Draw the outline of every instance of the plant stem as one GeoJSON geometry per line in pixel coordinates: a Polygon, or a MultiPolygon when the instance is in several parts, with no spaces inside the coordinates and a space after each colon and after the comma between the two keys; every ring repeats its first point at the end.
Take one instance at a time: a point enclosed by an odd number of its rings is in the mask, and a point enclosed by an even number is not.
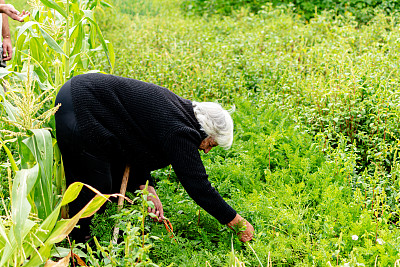
{"type": "Polygon", "coordinates": [[[69,59],[70,49],[69,30],[69,0],[67,0],[66,4],[68,5],[66,7],[68,16],[66,19],[66,37],[65,41],[66,43],[66,49],[65,53],[67,56],[65,57],[64,82],[69,78],[69,74],[70,70],[69,67],[70,63],[69,59]]]}
{"type": "Polygon", "coordinates": [[[259,262],[261,267],[263,267],[263,265],[255,251],[252,247],[249,242],[246,242],[246,243],[252,251],[256,257],[258,261],[259,262]]]}
{"type": "MultiPolygon", "coordinates": [[[[128,163],[125,168],[121,185],[120,190],[120,195],[118,199],[118,203],[117,212],[120,212],[123,207],[125,194],[126,194],[126,190],[130,172],[130,166],[128,163]]],[[[119,231],[119,227],[117,226],[118,222],[114,228],[113,237],[113,244],[117,244],[119,231]]]]}

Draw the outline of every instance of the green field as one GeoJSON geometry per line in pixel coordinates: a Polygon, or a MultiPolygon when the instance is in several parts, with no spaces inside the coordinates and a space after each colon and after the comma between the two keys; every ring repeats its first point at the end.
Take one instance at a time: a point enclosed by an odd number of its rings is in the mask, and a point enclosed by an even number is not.
{"type": "MultiPolygon", "coordinates": [[[[396,18],[379,12],[366,24],[359,24],[351,14],[332,17],[330,13],[324,13],[306,21],[290,7],[273,7],[267,4],[255,15],[245,8],[234,10],[230,16],[187,14],[178,0],[115,0],[113,8],[103,8],[96,13],[96,18],[105,38],[113,44],[115,55],[115,68],[111,69],[105,58],[100,56],[93,58],[97,69],[113,74],[137,79],[161,85],[186,98],[198,101],[217,101],[228,109],[234,107],[235,138],[231,150],[215,149],[202,157],[211,182],[229,204],[253,225],[256,232],[250,245],[241,243],[229,228],[220,224],[193,202],[179,183],[172,169],[168,168],[154,172],[157,192],[164,206],[164,210],[174,228],[174,238],[170,238],[163,224],[145,220],[146,244],[152,246],[140,251],[140,240],[135,243],[144,259],[160,266],[238,266],[239,262],[249,266],[400,266],[400,165],[398,160],[400,144],[400,78],[400,27],[396,18]]],[[[107,251],[113,224],[107,216],[96,216],[93,232],[107,251]]],[[[116,261],[123,259],[124,252],[122,243],[117,252],[87,252],[87,259],[92,265],[107,266],[122,266],[107,259],[107,255],[114,255],[116,261]]],[[[7,202],[8,179],[5,164],[1,170],[3,195],[7,202]]],[[[143,218],[133,217],[132,224],[138,227],[143,218]]],[[[140,233],[131,234],[128,228],[125,235],[138,238],[140,233]]],[[[8,159],[1,149],[3,163],[8,159]]]]}
{"type": "MultiPolygon", "coordinates": [[[[236,210],[255,225],[256,237],[252,246],[265,266],[270,255],[273,265],[322,266],[346,263],[387,266],[399,259],[398,231],[399,185],[397,155],[398,125],[399,29],[394,19],[379,14],[369,25],[359,27],[352,18],[340,17],[335,20],[323,15],[319,16],[307,23],[288,9],[275,9],[267,7],[257,15],[241,10],[228,17],[188,17],[180,11],[178,2],[166,1],[150,1],[134,4],[121,1],[118,6],[125,16],[107,17],[105,35],[114,43],[117,56],[115,74],[140,79],[162,85],[186,97],[197,100],[218,101],[228,107],[236,105],[234,147],[230,151],[217,150],[204,158],[212,183],[236,210]]],[[[167,238],[155,242],[152,258],[155,262],[167,264],[173,262],[180,266],[199,266],[208,261],[212,266],[222,266],[231,250],[231,232],[203,212],[198,224],[198,208],[174,180],[165,180],[166,171],[154,174],[159,178],[158,188],[167,214],[183,244],[176,245],[167,238]]],[[[254,253],[247,247],[235,240],[235,250],[239,259],[251,266],[259,265],[254,253]]],[[[163,226],[151,225],[152,234],[161,235],[164,231],[163,226]]]]}

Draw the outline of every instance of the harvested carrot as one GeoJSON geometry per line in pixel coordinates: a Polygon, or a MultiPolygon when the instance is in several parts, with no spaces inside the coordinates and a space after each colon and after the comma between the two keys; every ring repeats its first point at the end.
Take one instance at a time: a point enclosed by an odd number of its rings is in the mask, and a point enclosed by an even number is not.
{"type": "Polygon", "coordinates": [[[171,237],[172,239],[173,237],[175,242],[177,242],[175,238],[174,237],[173,228],[172,224],[171,223],[168,219],[164,219],[163,222],[166,229],[169,233],[171,233],[170,239],[171,237]]]}

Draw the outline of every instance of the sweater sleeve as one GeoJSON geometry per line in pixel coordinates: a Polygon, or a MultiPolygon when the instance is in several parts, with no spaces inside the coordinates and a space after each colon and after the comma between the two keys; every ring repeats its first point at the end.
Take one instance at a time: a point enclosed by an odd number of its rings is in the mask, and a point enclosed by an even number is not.
{"type": "Polygon", "coordinates": [[[210,183],[199,153],[196,135],[198,136],[198,133],[188,128],[183,128],[169,135],[164,144],[164,151],[170,161],[179,180],[189,195],[197,204],[214,217],[222,224],[226,224],[233,220],[236,215],[236,211],[228,204],[223,199],[220,195],[210,183]]]}

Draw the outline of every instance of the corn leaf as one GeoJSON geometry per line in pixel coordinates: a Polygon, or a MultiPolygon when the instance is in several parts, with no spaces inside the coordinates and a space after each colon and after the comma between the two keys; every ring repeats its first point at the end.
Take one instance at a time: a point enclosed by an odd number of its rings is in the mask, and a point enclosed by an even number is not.
{"type": "MultiPolygon", "coordinates": [[[[50,235],[56,224],[59,217],[61,205],[58,205],[50,215],[44,220],[40,226],[38,231],[36,233],[37,238],[33,239],[32,241],[35,247],[38,247],[42,245],[47,239],[50,235]]],[[[25,250],[25,257],[30,258],[34,257],[37,252],[34,250],[32,246],[28,246],[25,250]]]]}
{"type": "Polygon", "coordinates": [[[36,160],[34,156],[29,148],[23,141],[22,137],[18,137],[18,151],[20,156],[21,162],[20,160],[21,168],[26,169],[28,169],[32,167],[36,164],[36,160]]]}
{"type": "Polygon", "coordinates": [[[28,21],[30,22],[25,23],[20,29],[18,33],[17,38],[19,38],[23,33],[29,29],[32,29],[32,26],[35,25],[38,27],[45,41],[54,51],[67,57],[67,56],[62,49],[54,39],[42,28],[38,22],[32,21],[28,21]]]}
{"type": "Polygon", "coordinates": [[[69,266],[69,262],[71,257],[71,251],[68,255],[57,262],[51,261],[53,260],[49,260],[45,263],[44,267],[67,267],[69,266]]]}
{"type": "Polygon", "coordinates": [[[12,206],[11,210],[12,214],[12,218],[14,226],[14,233],[17,244],[20,246],[22,245],[22,237],[21,235],[22,229],[26,222],[31,211],[31,206],[27,198],[28,194],[32,189],[35,184],[38,177],[39,169],[38,165],[36,165],[30,169],[23,169],[17,172],[14,181],[12,191],[12,206]]]}
{"type": "Polygon", "coordinates": [[[64,168],[61,153],[59,149],[58,144],[56,139],[53,139],[54,157],[53,176],[55,181],[55,185],[57,190],[57,198],[58,196],[62,197],[62,195],[65,191],[66,187],[65,176],[64,168]]]}
{"type": "Polygon", "coordinates": [[[11,244],[9,240],[7,235],[6,230],[2,222],[2,220],[0,220],[0,237],[1,235],[0,242],[0,247],[3,247],[6,243],[10,245],[11,247],[11,244]]]}
{"type": "Polygon", "coordinates": [[[113,46],[111,42],[107,41],[106,42],[109,53],[110,62],[111,66],[111,73],[114,68],[115,64],[115,54],[113,46]]]}
{"type": "Polygon", "coordinates": [[[80,218],[88,217],[94,214],[108,199],[111,195],[96,195],[83,209],[70,219],[66,220],[62,220],[58,222],[51,235],[46,242],[47,243],[52,244],[57,243],[63,240],[73,229],[78,222],[80,218]]]}
{"type": "MultiPolygon", "coordinates": [[[[7,70],[3,68],[0,68],[0,79],[4,78],[6,76],[11,73],[13,72],[7,70]]],[[[4,95],[4,90],[0,89],[0,93],[1,95],[1,91],[4,95]]]]}
{"type": "Polygon", "coordinates": [[[113,8],[112,4],[107,2],[108,1],[100,1],[100,4],[104,6],[109,8],[113,8]]]}
{"type": "Polygon", "coordinates": [[[6,100],[4,90],[3,88],[0,88],[0,95],[2,96],[2,100],[3,100],[1,104],[4,108],[6,111],[7,115],[7,119],[10,121],[15,122],[17,121],[17,117],[19,117],[17,109],[6,100]]]}
{"type": "Polygon", "coordinates": [[[83,20],[81,20],[77,26],[76,24],[76,26],[70,37],[71,43],[73,39],[74,41],[75,39],[75,44],[73,50],[70,55],[70,57],[77,54],[81,52],[82,44],[85,33],[84,35],[83,25],[82,27],[83,20]]]}
{"type": "Polygon", "coordinates": [[[0,150],[3,147],[6,152],[7,155],[11,164],[12,170],[15,172],[19,171],[18,170],[18,168],[14,159],[11,152],[5,144],[5,143],[0,137],[0,150]]]}
{"type": "MultiPolygon", "coordinates": [[[[10,242],[5,245],[4,249],[2,254],[0,254],[1,257],[0,266],[5,266],[5,263],[15,257],[13,257],[16,252],[17,254],[22,247],[23,246],[18,246],[16,239],[14,235],[15,231],[13,226],[12,225],[8,233],[8,238],[10,242]]],[[[20,235],[22,239],[24,239],[32,229],[35,225],[35,222],[31,221],[30,219],[26,220],[21,231],[20,235]]]]}
{"type": "Polygon", "coordinates": [[[52,245],[46,244],[43,245],[45,246],[41,246],[38,251],[38,253],[34,253],[36,254],[27,262],[22,266],[26,267],[30,266],[34,267],[39,266],[50,257],[52,245]]]}
{"type": "Polygon", "coordinates": [[[110,56],[110,52],[107,45],[105,40],[103,36],[100,28],[96,22],[95,23],[94,19],[88,16],[85,18],[90,21],[92,27],[93,26],[95,28],[98,35],[98,38],[106,55],[108,61],[112,69],[113,67],[112,61],[115,61],[115,56],[113,52],[114,59],[111,59],[110,56]]]}
{"type": "Polygon", "coordinates": [[[43,54],[38,51],[39,47],[43,47],[38,43],[37,38],[33,37],[34,38],[30,38],[29,42],[30,46],[30,56],[36,60],[36,61],[40,62],[42,60],[43,54]]]}
{"type": "MultiPolygon", "coordinates": [[[[39,38],[35,37],[32,37],[30,40],[30,44],[31,56],[38,61],[36,62],[39,63],[47,59],[47,62],[53,62],[51,61],[55,59],[53,57],[52,59],[40,43],[39,38]],[[34,52],[39,54],[37,55],[33,55],[32,50],[32,49],[36,51],[34,52]]],[[[41,68],[45,70],[45,68],[44,67],[48,65],[42,66],[41,64],[41,68]]],[[[49,70],[47,70],[48,75],[50,75],[49,70]]]]}
{"type": "Polygon", "coordinates": [[[23,141],[31,151],[40,167],[40,177],[35,187],[35,200],[36,206],[38,210],[38,216],[43,219],[50,215],[53,209],[53,200],[54,196],[52,190],[52,176],[53,158],[53,154],[52,139],[49,131],[44,129],[34,129],[32,137],[28,138],[23,141]]]}
{"type": "Polygon", "coordinates": [[[74,182],[76,183],[71,184],[67,189],[62,200],[61,205],[62,206],[66,205],[76,199],[80,192],[84,184],[79,182],[74,182]]]}
{"type": "Polygon", "coordinates": [[[40,0],[44,5],[52,9],[54,9],[62,15],[63,17],[67,19],[68,15],[66,11],[59,5],[55,2],[51,0],[40,0]]]}

